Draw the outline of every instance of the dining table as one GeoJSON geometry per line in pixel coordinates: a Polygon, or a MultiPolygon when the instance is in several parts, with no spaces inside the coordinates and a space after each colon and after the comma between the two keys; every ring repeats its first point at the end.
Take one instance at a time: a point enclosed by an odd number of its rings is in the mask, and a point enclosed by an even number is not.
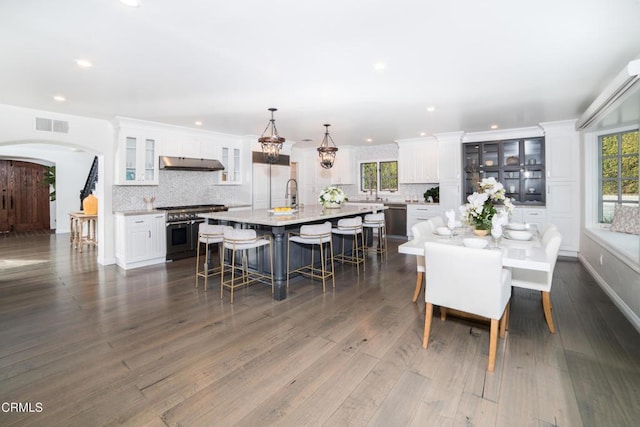
{"type": "MultiPolygon", "coordinates": [[[[516,240],[509,237],[508,230],[505,230],[504,236],[494,240],[491,236],[479,237],[475,235],[470,227],[457,227],[451,235],[442,235],[435,232],[413,239],[398,246],[399,253],[424,257],[424,242],[434,242],[446,245],[463,245],[464,239],[483,239],[489,242],[483,250],[502,250],[502,261],[503,267],[507,267],[551,272],[552,262],[548,257],[541,241],[541,236],[535,225],[528,225],[527,229],[533,234],[529,240],[516,240]]],[[[452,309],[446,308],[446,313],[478,322],[485,322],[489,319],[452,309]]]]}
{"type": "Polygon", "coordinates": [[[424,243],[428,241],[443,244],[463,245],[464,238],[479,238],[488,240],[488,244],[485,250],[502,250],[502,261],[504,267],[508,267],[550,272],[552,267],[552,260],[549,259],[541,242],[541,236],[535,225],[531,224],[526,227],[533,234],[529,240],[516,240],[509,237],[508,230],[505,230],[504,235],[495,241],[491,236],[479,237],[475,236],[470,227],[459,227],[453,230],[453,235],[440,235],[436,231],[425,236],[420,236],[398,246],[398,253],[420,256],[424,256],[424,243]]]}

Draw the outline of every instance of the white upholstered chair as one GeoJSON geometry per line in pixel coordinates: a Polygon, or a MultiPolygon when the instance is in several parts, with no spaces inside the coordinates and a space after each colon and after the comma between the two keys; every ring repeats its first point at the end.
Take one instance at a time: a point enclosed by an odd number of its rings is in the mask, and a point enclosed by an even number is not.
{"type": "Polygon", "coordinates": [[[222,252],[221,245],[223,241],[224,230],[233,228],[229,226],[200,223],[198,230],[198,241],[196,261],[196,289],[198,286],[199,278],[204,277],[204,290],[207,291],[208,287],[208,278],[212,275],[220,272],[222,264],[222,252]],[[210,266],[208,262],[212,260],[211,247],[215,243],[218,247],[220,262],[217,267],[210,266]],[[204,244],[205,250],[205,254],[204,263],[201,262],[201,248],[204,244]],[[200,270],[200,266],[203,266],[203,270],[200,270]]]}
{"type": "Polygon", "coordinates": [[[334,262],[332,238],[332,225],[329,221],[322,224],[301,225],[299,232],[289,232],[288,236],[287,255],[287,289],[289,286],[290,273],[297,273],[312,279],[318,278],[322,280],[323,293],[326,289],[325,283],[327,278],[331,277],[334,289],[335,287],[334,262]],[[311,257],[310,264],[304,265],[292,270],[290,269],[291,243],[299,245],[306,245],[311,246],[311,257]],[[314,257],[316,245],[319,247],[320,265],[317,267],[314,257]]]}
{"type": "MultiPolygon", "coordinates": [[[[433,217],[426,221],[422,221],[413,225],[412,228],[412,234],[414,239],[418,239],[423,238],[429,234],[432,234],[436,229],[436,228],[444,225],[444,220],[440,217],[433,217]]],[[[416,256],[417,266],[417,273],[415,289],[412,301],[417,302],[424,281],[425,263],[424,257],[420,256],[416,256]]]]}
{"type": "Polygon", "coordinates": [[[387,257],[387,240],[385,220],[384,211],[383,212],[373,213],[365,215],[363,223],[363,228],[377,229],[378,239],[377,246],[372,243],[372,247],[376,254],[380,254],[385,260],[387,257]]]}
{"type": "Polygon", "coordinates": [[[433,312],[433,305],[449,308],[484,317],[489,318],[491,323],[488,368],[489,373],[494,371],[496,358],[498,335],[504,336],[508,319],[508,306],[511,294],[511,271],[502,268],[502,252],[493,250],[468,248],[461,246],[430,242],[425,244],[426,275],[427,285],[425,291],[425,301],[426,305],[423,347],[428,348],[433,312]]]}
{"type": "Polygon", "coordinates": [[[555,328],[552,315],[552,306],[550,298],[550,292],[552,284],[553,273],[554,271],[562,238],[559,232],[555,229],[550,229],[544,234],[543,243],[547,258],[551,263],[551,268],[549,272],[531,270],[527,269],[512,268],[512,285],[517,287],[535,290],[541,293],[543,311],[549,329],[551,333],[555,333],[555,328]]]}
{"type": "Polygon", "coordinates": [[[224,252],[231,252],[228,257],[223,254],[223,258],[221,270],[221,278],[220,295],[222,300],[225,287],[230,289],[231,299],[232,304],[234,300],[234,290],[239,287],[246,286],[256,281],[271,284],[272,295],[274,291],[273,264],[273,251],[272,238],[270,235],[258,236],[255,229],[235,229],[231,228],[224,231],[223,244],[224,252]],[[262,248],[269,251],[269,274],[264,273],[264,266],[254,271],[249,270],[249,256],[248,251],[253,249],[258,250],[262,248]],[[224,280],[225,271],[231,275],[230,279],[224,280]],[[239,251],[240,255],[239,266],[236,257],[239,251]]]}
{"type": "Polygon", "coordinates": [[[361,263],[364,271],[365,267],[365,255],[363,225],[362,217],[358,216],[351,218],[343,218],[338,220],[337,226],[332,229],[332,233],[342,238],[340,254],[334,255],[334,260],[342,263],[346,263],[356,265],[359,276],[359,267],[361,263]],[[345,254],[345,240],[351,238],[351,250],[350,254],[345,254]]]}

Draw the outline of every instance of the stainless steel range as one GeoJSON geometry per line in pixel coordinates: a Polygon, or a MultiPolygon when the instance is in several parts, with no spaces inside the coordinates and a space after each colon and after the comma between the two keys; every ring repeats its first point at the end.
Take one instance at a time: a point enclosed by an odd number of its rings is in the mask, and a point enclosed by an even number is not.
{"type": "Polygon", "coordinates": [[[166,257],[167,261],[196,256],[198,240],[198,226],[206,220],[198,217],[199,214],[213,212],[228,211],[227,206],[216,204],[209,205],[180,206],[172,207],[159,207],[156,209],[167,211],[166,220],[167,252],[166,257]]]}

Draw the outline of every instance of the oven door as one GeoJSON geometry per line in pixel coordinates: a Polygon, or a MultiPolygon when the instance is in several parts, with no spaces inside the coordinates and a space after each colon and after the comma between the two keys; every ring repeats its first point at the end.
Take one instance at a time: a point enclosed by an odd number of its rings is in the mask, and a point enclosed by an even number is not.
{"type": "Polygon", "coordinates": [[[182,222],[168,223],[166,228],[167,238],[167,260],[177,259],[185,256],[193,247],[192,236],[193,230],[192,221],[180,221],[182,222]]]}

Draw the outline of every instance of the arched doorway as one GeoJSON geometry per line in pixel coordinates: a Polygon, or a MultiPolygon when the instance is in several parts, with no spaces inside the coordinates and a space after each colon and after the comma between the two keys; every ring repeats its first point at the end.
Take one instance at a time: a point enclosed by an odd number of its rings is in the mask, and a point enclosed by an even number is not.
{"type": "Polygon", "coordinates": [[[47,171],[46,166],[30,162],[0,159],[0,232],[11,232],[38,231],[50,229],[50,187],[45,178],[47,171]]]}

